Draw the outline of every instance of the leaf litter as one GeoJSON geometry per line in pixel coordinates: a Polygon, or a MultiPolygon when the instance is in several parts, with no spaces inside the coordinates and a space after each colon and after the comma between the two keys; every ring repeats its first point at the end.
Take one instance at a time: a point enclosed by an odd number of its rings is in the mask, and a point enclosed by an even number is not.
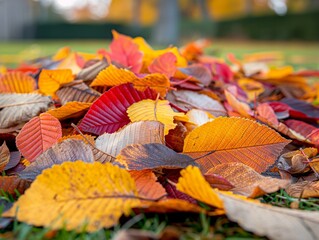
{"type": "MultiPolygon", "coordinates": [[[[13,206],[2,214],[2,219],[9,218],[37,226],[59,229],[94,232],[102,228],[115,227],[119,222],[122,215],[127,217],[134,212],[167,213],[197,213],[220,218],[225,217],[258,236],[273,239],[318,239],[319,212],[300,210],[298,204],[310,199],[319,206],[319,167],[318,162],[319,131],[318,84],[310,85],[318,76],[318,70],[296,71],[290,66],[280,66],[266,60],[269,54],[252,54],[242,59],[235,59],[231,54],[226,61],[205,55],[203,50],[207,43],[192,42],[181,48],[171,47],[155,51],[141,37],[133,38],[113,31],[113,39],[108,50],[100,49],[94,54],[84,55],[63,47],[52,57],[46,57],[29,63],[28,68],[4,69],[0,75],[0,144],[1,190],[14,196],[16,200],[13,206]],[[282,191],[297,204],[291,204],[292,209],[275,207],[260,200],[282,191]],[[23,195],[18,198],[17,191],[23,195]]],[[[144,236],[140,233],[124,232],[128,236],[133,234],[144,236]]],[[[160,236],[146,233],[156,239],[160,236]]]]}

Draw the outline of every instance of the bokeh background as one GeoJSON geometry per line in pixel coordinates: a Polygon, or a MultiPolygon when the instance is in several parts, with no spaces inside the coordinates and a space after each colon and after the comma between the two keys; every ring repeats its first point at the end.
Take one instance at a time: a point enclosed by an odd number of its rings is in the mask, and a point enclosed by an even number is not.
{"type": "Polygon", "coordinates": [[[283,50],[288,57],[287,61],[292,64],[303,64],[312,68],[319,68],[319,0],[0,0],[0,64],[8,64],[28,58],[46,54],[51,54],[60,47],[68,45],[79,51],[93,52],[100,47],[105,47],[108,39],[112,37],[111,30],[115,28],[118,32],[133,36],[141,36],[156,46],[166,46],[170,44],[181,45],[186,42],[202,38],[213,39],[213,48],[209,49],[216,54],[226,54],[225,51],[232,52],[236,55],[240,55],[254,51],[278,51],[283,50]]]}

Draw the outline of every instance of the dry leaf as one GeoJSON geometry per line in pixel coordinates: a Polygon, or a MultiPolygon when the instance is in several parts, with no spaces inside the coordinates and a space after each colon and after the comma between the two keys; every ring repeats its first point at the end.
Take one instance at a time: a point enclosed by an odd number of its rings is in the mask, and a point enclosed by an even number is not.
{"type": "Polygon", "coordinates": [[[18,176],[1,176],[0,179],[0,187],[1,191],[8,193],[13,196],[16,197],[18,191],[18,194],[23,194],[26,189],[30,187],[31,182],[27,180],[19,178],[18,176]]]}
{"type": "Polygon", "coordinates": [[[113,65],[110,65],[104,70],[100,72],[96,78],[91,84],[92,87],[99,86],[114,86],[123,84],[128,83],[132,83],[135,88],[139,91],[145,91],[148,87],[159,93],[161,96],[165,96],[170,86],[169,79],[163,74],[157,73],[149,74],[143,77],[139,78],[132,72],[126,69],[120,69],[113,65]]]}
{"type": "Polygon", "coordinates": [[[35,117],[28,122],[21,130],[16,138],[17,147],[23,156],[32,162],[42,153],[53,145],[62,135],[62,131],[60,122],[54,117],[46,113],[42,113],[39,117],[35,117]]]}
{"type": "Polygon", "coordinates": [[[285,189],[288,194],[293,197],[298,198],[318,198],[319,196],[319,181],[314,182],[302,181],[300,182],[299,182],[291,184],[285,189]]]}
{"type": "Polygon", "coordinates": [[[70,139],[81,140],[87,144],[89,144],[95,146],[95,137],[91,135],[87,134],[82,134],[84,135],[75,134],[77,135],[69,135],[61,137],[58,141],[59,142],[61,142],[65,140],[70,139]]]}
{"type": "Polygon", "coordinates": [[[135,144],[158,143],[164,143],[164,126],[162,123],[155,121],[140,121],[129,124],[123,128],[116,132],[111,134],[106,133],[100,136],[96,140],[96,147],[100,150],[108,154],[113,156],[117,156],[124,147],[131,144],[135,144]]]}
{"type": "Polygon", "coordinates": [[[5,168],[8,163],[9,163],[10,157],[10,152],[6,144],[6,142],[4,142],[0,147],[0,172],[2,172],[5,168]]]}
{"type": "Polygon", "coordinates": [[[49,106],[52,102],[50,98],[48,97],[37,94],[0,94],[0,128],[6,128],[14,126],[23,122],[27,122],[29,120],[33,117],[38,115],[38,114],[47,110],[49,106]]]}
{"type": "Polygon", "coordinates": [[[0,74],[0,92],[5,93],[29,93],[33,92],[36,88],[36,83],[34,79],[30,76],[21,72],[9,72],[1,76],[0,74]]]}
{"type": "Polygon", "coordinates": [[[154,200],[162,198],[162,197],[167,195],[166,191],[165,190],[162,185],[158,182],[157,183],[157,178],[153,172],[151,171],[153,170],[145,169],[147,170],[135,171],[129,171],[130,175],[134,179],[139,196],[149,199],[154,199],[154,200]]]}
{"type": "Polygon", "coordinates": [[[75,118],[83,116],[85,114],[92,104],[91,103],[79,102],[67,102],[67,103],[59,108],[49,110],[47,113],[60,120],[64,120],[70,118],[75,118]]]}
{"type": "Polygon", "coordinates": [[[28,166],[21,172],[19,174],[20,177],[24,179],[29,179],[34,180],[43,170],[51,167],[55,164],[61,164],[65,162],[73,162],[79,160],[90,163],[90,162],[94,162],[94,159],[92,151],[89,146],[80,140],[69,139],[57,144],[56,144],[47,150],[43,153],[32,163],[28,166]]]}
{"type": "Polygon", "coordinates": [[[91,103],[93,102],[100,97],[100,93],[90,88],[86,85],[86,84],[82,83],[81,84],[77,84],[73,86],[64,87],[58,90],[56,93],[60,100],[62,105],[64,105],[68,102],[76,101],[79,102],[84,102],[91,103]]]}
{"type": "Polygon", "coordinates": [[[65,84],[71,82],[74,78],[71,70],[70,69],[56,70],[49,70],[43,69],[40,74],[38,83],[39,87],[39,90],[46,95],[54,96],[56,91],[59,89],[62,84],[65,84]]]}
{"type": "Polygon", "coordinates": [[[164,145],[156,143],[152,143],[150,144],[138,144],[130,145],[121,150],[120,154],[116,158],[117,163],[124,166],[126,169],[131,170],[156,169],[154,168],[183,168],[189,165],[193,165],[197,166],[193,159],[183,154],[179,154],[164,145]]]}
{"type": "Polygon", "coordinates": [[[103,59],[90,66],[83,69],[77,74],[76,79],[80,79],[84,81],[91,81],[95,79],[99,72],[100,72],[104,69],[109,66],[109,65],[105,58],[103,58],[103,59]]]}
{"type": "Polygon", "coordinates": [[[226,116],[226,111],[222,104],[218,101],[215,100],[211,98],[206,95],[198,93],[193,91],[183,90],[180,90],[176,91],[172,91],[167,94],[167,100],[176,105],[185,111],[187,111],[193,109],[198,109],[203,110],[208,112],[214,116],[218,117],[219,116],[226,116]]]}
{"type": "Polygon", "coordinates": [[[198,200],[211,206],[213,206],[217,208],[223,208],[223,203],[216,192],[212,189],[208,182],[205,179],[199,169],[199,168],[192,166],[188,166],[187,168],[181,171],[181,177],[178,182],[176,186],[178,190],[198,200]]]}
{"type": "Polygon", "coordinates": [[[61,229],[83,231],[83,229],[90,232],[95,231],[104,227],[107,228],[116,225],[122,214],[128,215],[131,211],[131,208],[140,204],[134,182],[129,173],[110,164],[92,163],[85,163],[80,160],[75,162],[67,162],[61,165],[56,165],[51,168],[44,171],[33,183],[28,191],[22,196],[18,200],[11,209],[2,215],[6,217],[15,217],[20,221],[25,222],[32,225],[48,227],[51,229],[61,229]]]}
{"type": "Polygon", "coordinates": [[[205,124],[195,129],[186,136],[184,143],[184,152],[196,159],[197,158],[196,162],[199,163],[205,172],[217,164],[233,162],[241,162],[251,167],[256,171],[260,173],[266,170],[269,166],[273,164],[282,150],[290,141],[282,137],[276,132],[268,127],[247,119],[231,117],[231,118],[220,117],[210,122],[205,124]]]}
{"type": "Polygon", "coordinates": [[[250,119],[253,114],[253,112],[247,103],[239,101],[230,91],[226,90],[224,90],[224,93],[228,103],[232,108],[234,111],[238,113],[242,116],[250,119]]]}
{"type": "Polygon", "coordinates": [[[235,196],[220,194],[220,197],[223,201],[227,217],[232,221],[236,222],[247,231],[251,231],[260,236],[265,236],[270,239],[287,240],[294,240],[305,239],[314,240],[319,238],[319,230],[318,226],[319,222],[319,212],[314,212],[281,208],[259,203],[242,199],[235,196]]]}
{"type": "Polygon", "coordinates": [[[207,174],[211,174],[211,173],[219,175],[223,177],[229,181],[235,187],[231,191],[237,194],[240,194],[251,198],[255,198],[263,195],[268,193],[272,193],[284,188],[288,185],[290,181],[268,177],[265,177],[261,175],[248,166],[241,163],[227,163],[225,164],[220,164],[214,167],[207,172],[207,174]]]}
{"type": "Polygon", "coordinates": [[[143,100],[133,104],[127,109],[127,112],[129,117],[132,122],[143,121],[147,120],[152,121],[158,121],[164,124],[164,134],[167,135],[169,131],[169,130],[173,129],[177,126],[174,122],[174,117],[180,116],[181,118],[185,114],[181,113],[174,112],[170,106],[168,101],[166,100],[155,100],[146,99],[148,100],[143,100]]]}

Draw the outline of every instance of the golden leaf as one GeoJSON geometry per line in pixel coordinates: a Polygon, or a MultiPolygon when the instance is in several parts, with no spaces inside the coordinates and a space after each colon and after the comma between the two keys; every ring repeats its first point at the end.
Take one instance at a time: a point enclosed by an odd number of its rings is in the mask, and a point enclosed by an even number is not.
{"type": "Polygon", "coordinates": [[[92,104],[92,103],[79,102],[73,101],[75,102],[68,102],[64,105],[58,108],[47,111],[47,113],[51,115],[60,120],[64,120],[64,119],[80,117],[85,114],[92,104]]]}
{"type": "Polygon", "coordinates": [[[266,170],[269,166],[273,164],[284,147],[289,141],[282,137],[276,132],[268,127],[257,123],[254,121],[242,118],[230,117],[232,118],[220,117],[195,129],[189,133],[185,139],[183,152],[194,158],[198,158],[196,162],[199,163],[205,172],[217,164],[232,162],[241,162],[251,167],[259,173],[266,170]]]}
{"type": "Polygon", "coordinates": [[[223,203],[221,199],[219,197],[216,191],[213,190],[210,185],[205,179],[199,169],[199,168],[192,166],[188,166],[187,168],[182,170],[181,173],[181,177],[180,177],[176,186],[177,190],[178,190],[194,198],[195,199],[212,206],[223,209],[223,203]]]}
{"type": "Polygon", "coordinates": [[[122,214],[128,215],[132,208],[140,205],[134,181],[128,172],[110,164],[92,163],[85,163],[81,161],[76,162],[67,162],[61,165],[56,165],[39,175],[25,194],[19,198],[12,208],[2,215],[6,217],[15,217],[20,221],[37,226],[44,226],[53,229],[62,229],[82,231],[85,227],[86,231],[92,232],[104,227],[106,228],[116,225],[122,214]]]}
{"type": "Polygon", "coordinates": [[[33,92],[36,88],[36,83],[34,79],[30,76],[21,72],[9,72],[0,77],[0,92],[5,93],[29,93],[33,92]]]}
{"type": "Polygon", "coordinates": [[[133,104],[127,109],[127,112],[129,117],[132,122],[143,121],[149,120],[151,121],[153,120],[158,121],[164,124],[164,134],[167,135],[170,129],[173,129],[177,126],[174,122],[174,117],[177,116],[185,116],[183,115],[185,114],[181,113],[174,112],[170,106],[168,101],[166,100],[160,100],[156,101],[148,99],[147,100],[143,100],[133,104]]]}
{"type": "Polygon", "coordinates": [[[67,83],[72,82],[74,78],[70,69],[53,70],[49,70],[43,69],[40,74],[39,79],[38,86],[39,84],[39,90],[46,95],[54,96],[56,91],[60,88],[61,85],[67,83]]]}
{"type": "Polygon", "coordinates": [[[58,138],[58,143],[62,142],[63,141],[68,139],[72,139],[81,140],[87,144],[91,144],[91,145],[95,146],[95,137],[91,135],[87,134],[79,135],[80,134],[77,134],[73,135],[68,135],[64,136],[59,139],[58,138]]]}
{"type": "Polygon", "coordinates": [[[243,78],[238,80],[238,85],[246,92],[249,101],[254,101],[260,94],[264,92],[265,88],[264,90],[263,84],[252,79],[247,78],[243,78]]]}
{"type": "Polygon", "coordinates": [[[170,83],[168,78],[163,74],[157,73],[149,74],[143,77],[139,78],[132,72],[126,69],[120,69],[113,65],[109,65],[106,69],[102,70],[91,84],[90,87],[101,86],[113,86],[120,85],[126,83],[133,83],[134,87],[139,91],[145,91],[147,87],[149,87],[157,92],[162,96],[165,96],[167,91],[170,87],[170,83]]]}

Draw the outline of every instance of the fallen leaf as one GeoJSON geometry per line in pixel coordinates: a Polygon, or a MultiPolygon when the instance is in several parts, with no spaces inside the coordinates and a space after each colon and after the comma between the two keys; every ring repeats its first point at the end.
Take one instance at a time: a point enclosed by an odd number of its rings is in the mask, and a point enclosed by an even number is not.
{"type": "Polygon", "coordinates": [[[177,69],[176,66],[177,58],[174,53],[168,52],[167,52],[163,54],[154,59],[154,60],[148,67],[149,72],[152,73],[161,73],[168,77],[168,78],[173,77],[177,69]]]}
{"type": "Polygon", "coordinates": [[[104,227],[108,228],[117,224],[122,214],[128,215],[132,208],[140,204],[134,182],[129,173],[110,164],[102,164],[97,162],[88,164],[80,161],[74,162],[67,162],[61,165],[56,165],[51,168],[44,171],[33,183],[28,191],[22,196],[18,200],[11,209],[2,215],[6,217],[15,217],[20,221],[36,226],[50,227],[50,229],[61,229],[83,231],[83,226],[86,231],[91,232],[98,230],[104,227]]]}
{"type": "Polygon", "coordinates": [[[319,128],[317,128],[309,124],[302,121],[290,119],[283,122],[288,127],[290,131],[294,136],[296,138],[300,141],[303,141],[311,144],[318,145],[319,145],[319,128]]]}
{"type": "Polygon", "coordinates": [[[131,144],[136,144],[159,143],[164,143],[164,126],[160,122],[154,121],[142,121],[138,122],[130,123],[123,128],[116,132],[111,134],[105,133],[97,138],[95,144],[98,149],[108,154],[113,156],[117,156],[124,147],[131,144]]]}
{"type": "Polygon", "coordinates": [[[51,167],[56,164],[61,164],[65,162],[73,162],[79,160],[90,163],[90,162],[94,162],[94,159],[92,151],[89,146],[80,140],[69,139],[59,143],[55,144],[44,152],[38,157],[28,166],[21,172],[19,174],[20,178],[33,180],[44,170],[51,167]]]}
{"type": "Polygon", "coordinates": [[[24,126],[21,130],[16,138],[17,147],[23,156],[32,162],[42,153],[52,146],[62,135],[62,131],[60,122],[54,117],[47,113],[42,113],[39,117],[35,117],[28,122],[24,126]]]}
{"type": "Polygon", "coordinates": [[[226,191],[230,190],[234,188],[234,184],[233,186],[228,180],[221,176],[210,172],[208,172],[204,175],[203,175],[205,179],[210,185],[213,188],[219,188],[217,189],[222,190],[226,191]]]}
{"type": "Polygon", "coordinates": [[[126,169],[131,170],[156,169],[154,168],[183,168],[189,165],[197,165],[192,158],[186,155],[177,153],[164,145],[156,143],[152,143],[150,144],[138,144],[130,145],[121,150],[120,154],[117,156],[116,160],[119,164],[124,166],[126,169]]]}
{"type": "Polygon", "coordinates": [[[158,121],[164,124],[164,135],[168,134],[169,130],[173,129],[177,126],[174,122],[174,117],[180,116],[184,116],[184,113],[178,113],[173,111],[169,104],[168,100],[152,100],[148,99],[137,102],[133,104],[127,109],[127,113],[129,118],[131,122],[144,121],[148,120],[149,121],[158,121]]]}
{"type": "Polygon", "coordinates": [[[226,214],[229,219],[238,223],[241,227],[258,235],[259,236],[265,236],[271,239],[291,240],[296,239],[309,239],[313,240],[318,239],[319,235],[318,225],[319,223],[319,213],[315,212],[298,210],[281,208],[259,203],[255,201],[250,201],[234,196],[223,194],[219,194],[220,197],[223,201],[226,214]]]}
{"type": "Polygon", "coordinates": [[[9,163],[10,157],[10,152],[6,144],[6,142],[4,142],[0,147],[0,172],[2,172],[5,168],[8,163],[9,163]]]}
{"type": "Polygon", "coordinates": [[[76,77],[76,79],[79,79],[85,81],[90,81],[94,80],[99,73],[101,71],[107,67],[109,66],[109,64],[104,57],[103,59],[90,66],[86,67],[79,72],[76,77]]]}
{"type": "Polygon", "coordinates": [[[184,144],[184,140],[187,134],[187,130],[185,126],[180,122],[177,122],[177,124],[175,128],[170,130],[168,134],[168,135],[165,136],[165,141],[167,146],[173,150],[178,152],[182,152],[184,144]]]}
{"type": "Polygon", "coordinates": [[[293,197],[298,198],[318,198],[319,196],[319,181],[314,182],[302,181],[300,182],[299,182],[291,184],[285,189],[288,194],[293,197]]]}
{"type": "Polygon", "coordinates": [[[219,116],[226,116],[226,111],[225,109],[220,102],[213,99],[203,94],[198,93],[193,91],[183,90],[180,90],[176,91],[172,91],[168,93],[167,98],[170,102],[176,105],[185,111],[187,111],[193,109],[198,109],[203,110],[208,112],[214,116],[218,117],[219,116]]]}
{"type": "Polygon", "coordinates": [[[49,110],[45,113],[49,114],[58,119],[61,121],[70,118],[75,118],[83,116],[88,110],[92,104],[91,103],[79,102],[73,101],[75,102],[68,102],[64,105],[59,108],[49,110]]]}
{"type": "Polygon", "coordinates": [[[193,64],[186,67],[180,68],[179,67],[175,75],[175,77],[179,78],[180,79],[185,79],[189,78],[189,80],[198,82],[205,86],[209,86],[209,85],[212,81],[212,76],[208,68],[200,64],[193,64]]]}
{"type": "Polygon", "coordinates": [[[75,135],[70,135],[64,136],[59,139],[58,138],[58,142],[63,142],[65,140],[69,139],[82,140],[84,143],[89,144],[93,144],[91,145],[95,146],[95,137],[91,135],[87,134],[80,135],[78,134],[73,134],[75,135]]]}
{"type": "Polygon", "coordinates": [[[116,66],[110,65],[105,69],[101,71],[91,84],[90,86],[94,87],[99,86],[115,86],[127,83],[132,83],[135,88],[140,91],[144,91],[148,88],[150,88],[157,92],[164,97],[166,93],[170,87],[170,83],[168,78],[163,74],[158,73],[148,74],[142,77],[138,77],[132,72],[130,70],[117,68],[116,66]]]}
{"type": "Polygon", "coordinates": [[[253,112],[247,103],[239,101],[232,93],[227,90],[224,90],[224,93],[228,103],[234,111],[238,113],[242,116],[250,119],[253,114],[253,112]]]}
{"type": "Polygon", "coordinates": [[[139,73],[142,67],[143,63],[143,52],[140,51],[138,45],[134,42],[132,38],[122,34],[117,33],[115,30],[112,31],[113,35],[113,39],[109,46],[109,47],[111,51],[109,54],[111,58],[111,60],[123,65],[124,66],[128,68],[132,71],[136,73],[139,73]]]}
{"type": "Polygon", "coordinates": [[[46,111],[52,102],[50,98],[39,94],[0,94],[0,128],[6,128],[14,126],[20,123],[29,121],[32,118],[42,112],[46,111]]]}
{"type": "Polygon", "coordinates": [[[53,96],[54,96],[56,91],[59,89],[62,84],[65,84],[71,82],[74,78],[71,70],[70,69],[66,69],[60,70],[61,69],[55,70],[49,70],[43,69],[40,74],[38,83],[39,87],[39,90],[46,95],[53,96]]]}
{"type": "Polygon", "coordinates": [[[143,197],[148,199],[152,199],[156,200],[162,198],[168,194],[166,192],[162,185],[158,182],[157,183],[157,178],[153,172],[151,171],[153,170],[145,169],[147,170],[135,171],[129,171],[129,172],[131,176],[134,180],[136,184],[136,188],[139,195],[143,197]]]}
{"type": "Polygon", "coordinates": [[[60,100],[62,105],[64,105],[68,102],[70,102],[74,101],[91,103],[93,102],[100,97],[100,93],[90,88],[86,85],[86,84],[83,83],[72,86],[60,88],[56,93],[56,94],[60,100]]]}
{"type": "Polygon", "coordinates": [[[272,193],[278,191],[279,189],[283,189],[288,185],[290,181],[274,178],[269,177],[265,177],[261,175],[248,166],[244,164],[240,163],[226,163],[224,164],[220,164],[210,169],[206,174],[211,174],[211,173],[219,175],[223,177],[229,181],[235,187],[231,189],[232,192],[252,198],[258,197],[268,193],[272,193]]]}
{"type": "Polygon", "coordinates": [[[265,171],[269,166],[273,164],[282,150],[290,141],[282,137],[276,132],[268,127],[247,119],[230,117],[232,118],[220,117],[199,127],[198,127],[188,134],[184,142],[184,153],[194,158],[206,173],[210,168],[222,163],[237,162],[241,162],[251,167],[259,173],[265,171]]]}
{"type": "Polygon", "coordinates": [[[108,133],[112,133],[116,131],[130,122],[129,118],[126,112],[127,108],[136,102],[140,101],[144,99],[156,99],[156,93],[149,89],[143,92],[138,91],[130,84],[124,84],[112,88],[108,91],[101,95],[101,97],[94,102],[91,107],[87,113],[84,117],[79,126],[78,126],[80,130],[100,135],[106,132],[108,133]]]}
{"type": "Polygon", "coordinates": [[[28,187],[30,186],[31,182],[27,180],[19,178],[18,176],[1,176],[0,179],[0,190],[11,195],[14,197],[17,197],[17,194],[23,194],[28,187]]]}
{"type": "Polygon", "coordinates": [[[0,74],[0,92],[5,93],[30,93],[36,90],[36,83],[34,79],[30,76],[21,72],[9,72],[1,76],[0,74]]]}
{"type": "Polygon", "coordinates": [[[252,79],[246,78],[242,78],[238,80],[238,85],[244,90],[247,95],[249,101],[251,102],[255,100],[260,94],[264,92],[265,89],[264,88],[263,84],[259,82],[252,79]]]}
{"type": "Polygon", "coordinates": [[[6,165],[4,169],[4,170],[8,170],[17,166],[20,161],[21,157],[21,155],[19,151],[13,151],[15,152],[10,152],[10,159],[8,163],[6,165]]]}
{"type": "Polygon", "coordinates": [[[180,177],[176,186],[178,190],[204,203],[214,207],[222,209],[223,207],[223,203],[216,192],[211,187],[207,181],[206,181],[198,167],[190,166],[188,166],[187,168],[181,171],[181,177],[180,177]]]}

